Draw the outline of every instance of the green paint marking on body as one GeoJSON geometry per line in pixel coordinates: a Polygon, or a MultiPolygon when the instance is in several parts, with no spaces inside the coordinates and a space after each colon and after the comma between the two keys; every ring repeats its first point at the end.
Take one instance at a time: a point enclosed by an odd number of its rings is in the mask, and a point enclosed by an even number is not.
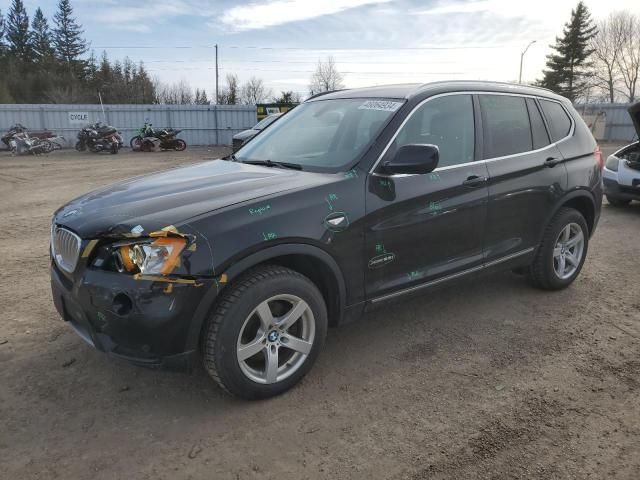
{"type": "Polygon", "coordinates": [[[329,207],[329,209],[333,211],[333,204],[332,202],[338,199],[338,196],[334,193],[332,193],[327,196],[326,201],[329,207]]]}
{"type": "Polygon", "coordinates": [[[415,270],[408,273],[407,274],[409,280],[414,280],[422,277],[423,275],[424,277],[424,273],[418,270],[415,270]]]}
{"type": "Polygon", "coordinates": [[[441,178],[439,174],[437,173],[430,173],[428,176],[428,180],[433,181],[437,181],[441,180],[441,178]]]}
{"type": "Polygon", "coordinates": [[[429,210],[433,212],[442,210],[443,206],[441,201],[433,201],[429,203],[428,208],[429,210]]]}
{"type": "Polygon", "coordinates": [[[354,169],[344,173],[345,178],[351,179],[352,178],[358,178],[358,175],[356,170],[354,169]]]}
{"type": "Polygon", "coordinates": [[[381,243],[377,243],[375,246],[375,250],[377,254],[387,253],[386,252],[386,250],[383,244],[381,243]]]}
{"type": "Polygon", "coordinates": [[[255,216],[260,216],[270,211],[272,207],[271,207],[270,203],[265,205],[259,206],[260,207],[249,208],[249,211],[250,215],[255,216]]]}
{"type": "Polygon", "coordinates": [[[263,239],[266,241],[273,240],[274,240],[277,238],[277,234],[274,232],[262,232],[263,239]]]}

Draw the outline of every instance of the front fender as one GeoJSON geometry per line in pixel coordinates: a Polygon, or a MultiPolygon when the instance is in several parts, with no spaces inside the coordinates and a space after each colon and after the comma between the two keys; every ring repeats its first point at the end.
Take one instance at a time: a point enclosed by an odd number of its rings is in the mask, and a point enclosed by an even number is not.
{"type": "MultiPolygon", "coordinates": [[[[244,272],[254,266],[268,261],[272,259],[288,255],[301,255],[311,257],[322,262],[332,272],[337,284],[339,309],[340,313],[345,310],[346,296],[346,287],[343,274],[339,266],[330,254],[318,247],[310,244],[298,243],[283,243],[265,248],[256,252],[250,253],[234,262],[220,274],[226,276],[225,282],[231,282],[244,272]]],[[[192,319],[187,338],[187,349],[197,349],[202,328],[213,307],[218,295],[224,286],[218,282],[209,289],[203,297],[192,319]]]]}

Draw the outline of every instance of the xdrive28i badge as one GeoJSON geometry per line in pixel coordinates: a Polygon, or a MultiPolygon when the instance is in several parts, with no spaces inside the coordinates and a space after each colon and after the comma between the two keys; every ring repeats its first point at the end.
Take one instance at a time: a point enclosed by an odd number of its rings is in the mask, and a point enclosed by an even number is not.
{"type": "Polygon", "coordinates": [[[369,260],[368,265],[369,269],[375,269],[381,267],[390,263],[395,259],[395,253],[384,253],[374,257],[369,260]]]}

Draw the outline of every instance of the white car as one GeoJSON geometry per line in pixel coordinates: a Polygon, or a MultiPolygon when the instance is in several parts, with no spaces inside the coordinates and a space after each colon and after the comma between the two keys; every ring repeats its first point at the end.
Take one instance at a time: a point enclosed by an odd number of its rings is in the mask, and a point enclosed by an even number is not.
{"type": "MultiPolygon", "coordinates": [[[[605,164],[603,175],[604,189],[605,194],[609,203],[614,206],[623,206],[628,204],[633,200],[640,201],[640,141],[635,142],[622,148],[609,156],[605,164]]],[[[640,135],[640,101],[628,109],[638,135],[640,135]]]]}

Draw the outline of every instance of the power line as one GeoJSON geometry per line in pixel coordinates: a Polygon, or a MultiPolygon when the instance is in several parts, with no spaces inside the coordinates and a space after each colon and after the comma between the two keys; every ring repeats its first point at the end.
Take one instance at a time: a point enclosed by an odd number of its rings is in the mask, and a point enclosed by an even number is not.
{"type": "MultiPolygon", "coordinates": [[[[513,47],[515,45],[507,44],[501,45],[465,45],[443,46],[402,47],[381,47],[369,48],[357,47],[353,48],[337,47],[290,47],[268,46],[253,46],[221,45],[221,47],[229,49],[273,50],[306,51],[405,51],[438,50],[496,49],[513,47]]],[[[95,46],[94,49],[213,49],[215,45],[196,46],[167,45],[159,46],[147,45],[149,46],[133,45],[111,45],[109,46],[95,46]]]]}

